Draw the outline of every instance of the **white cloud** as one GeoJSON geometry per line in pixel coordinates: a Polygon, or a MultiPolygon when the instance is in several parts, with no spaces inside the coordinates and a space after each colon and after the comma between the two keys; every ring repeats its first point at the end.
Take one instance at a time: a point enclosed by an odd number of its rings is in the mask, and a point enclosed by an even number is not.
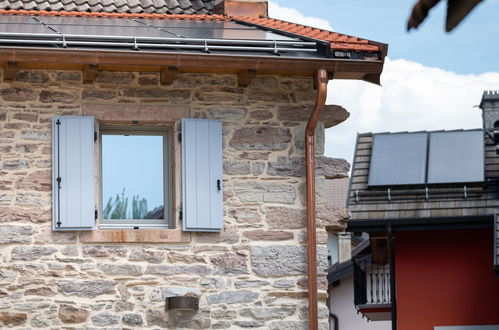
{"type": "Polygon", "coordinates": [[[338,104],[344,106],[351,114],[350,119],[336,127],[326,130],[326,155],[333,157],[341,157],[351,161],[357,132],[408,131],[471,128],[481,128],[481,110],[475,106],[480,103],[483,90],[499,88],[499,73],[486,73],[478,75],[462,75],[436,68],[424,66],[418,63],[401,59],[395,60],[387,59],[381,79],[382,87],[358,81],[346,81],[334,80],[329,83],[327,104],[338,104]]]}
{"type": "Polygon", "coordinates": [[[292,8],[282,7],[275,3],[269,1],[269,16],[273,18],[279,19],[291,22],[309,26],[327,30],[332,31],[334,30],[327,20],[315,17],[307,16],[304,15],[297,10],[292,8]]]}
{"type": "MultiPolygon", "coordinates": [[[[401,59],[395,60],[387,59],[381,79],[382,87],[359,81],[334,80],[329,83],[327,104],[340,104],[352,114],[347,121],[326,131],[326,156],[339,157],[352,161],[357,132],[409,131],[472,128],[481,127],[481,110],[473,106],[480,103],[483,91],[489,89],[499,89],[499,73],[486,73],[478,75],[462,75],[436,68],[428,67],[418,63],[401,59]]],[[[276,18],[325,29],[332,30],[331,24],[326,20],[304,15],[295,9],[283,7],[269,1],[269,16],[276,18]]]]}

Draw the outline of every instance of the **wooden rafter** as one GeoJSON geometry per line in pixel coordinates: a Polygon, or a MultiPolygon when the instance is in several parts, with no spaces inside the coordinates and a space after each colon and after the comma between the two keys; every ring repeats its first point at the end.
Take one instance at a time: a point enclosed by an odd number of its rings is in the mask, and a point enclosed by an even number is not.
{"type": "Polygon", "coordinates": [[[18,69],[17,62],[14,62],[8,61],[5,63],[3,79],[5,81],[13,81],[15,78],[15,74],[18,69]]]}
{"type": "Polygon", "coordinates": [[[239,87],[245,87],[249,86],[251,82],[256,75],[256,70],[243,70],[238,73],[238,83],[239,87]]]}
{"type": "Polygon", "coordinates": [[[91,83],[95,80],[98,70],[98,65],[94,64],[85,64],[83,68],[83,82],[86,83],[91,83]]]}
{"type": "Polygon", "coordinates": [[[160,71],[160,81],[161,85],[167,85],[172,84],[178,72],[177,68],[175,67],[162,67],[160,71]]]}

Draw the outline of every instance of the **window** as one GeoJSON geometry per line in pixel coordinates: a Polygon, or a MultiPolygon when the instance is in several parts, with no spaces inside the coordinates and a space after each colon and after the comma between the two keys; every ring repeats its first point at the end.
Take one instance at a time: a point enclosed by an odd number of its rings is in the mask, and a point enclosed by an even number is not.
{"type": "Polygon", "coordinates": [[[95,118],[90,116],[60,116],[52,118],[52,150],[53,164],[52,186],[53,216],[52,229],[56,231],[72,230],[175,228],[175,219],[180,219],[184,231],[220,232],[224,226],[222,157],[222,123],[217,120],[185,118],[181,120],[181,139],[173,141],[173,128],[105,127],[100,130],[98,142],[94,140],[96,123],[95,118]],[[181,195],[173,208],[173,191],[178,191],[181,195]],[[99,154],[100,170],[97,174],[94,158],[99,154]],[[173,162],[174,149],[179,150],[173,162]],[[179,173],[174,181],[172,173],[179,173]],[[100,220],[96,227],[97,214],[100,220]],[[174,187],[173,181],[180,185],[174,187]],[[97,190],[100,196],[96,198],[97,190]],[[179,167],[173,169],[174,164],[179,167]]]}
{"type": "Polygon", "coordinates": [[[170,169],[171,151],[169,139],[171,131],[167,128],[154,128],[107,127],[100,129],[100,158],[101,162],[100,187],[100,227],[155,227],[159,226],[167,227],[172,217],[171,196],[171,173],[170,169]]]}

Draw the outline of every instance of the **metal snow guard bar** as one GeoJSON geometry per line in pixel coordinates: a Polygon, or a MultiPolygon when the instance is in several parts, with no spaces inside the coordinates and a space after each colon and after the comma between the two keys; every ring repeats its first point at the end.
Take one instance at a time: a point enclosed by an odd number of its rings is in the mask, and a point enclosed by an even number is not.
{"type": "Polygon", "coordinates": [[[207,52],[211,50],[222,50],[257,51],[270,52],[277,54],[282,51],[317,52],[317,45],[315,42],[299,41],[257,40],[223,39],[178,38],[171,38],[151,37],[96,35],[64,34],[16,33],[4,32],[0,32],[0,44],[51,45],[59,45],[65,48],[71,46],[79,46],[129,47],[136,50],[143,48],[189,49],[196,50],[201,50],[207,52]]]}

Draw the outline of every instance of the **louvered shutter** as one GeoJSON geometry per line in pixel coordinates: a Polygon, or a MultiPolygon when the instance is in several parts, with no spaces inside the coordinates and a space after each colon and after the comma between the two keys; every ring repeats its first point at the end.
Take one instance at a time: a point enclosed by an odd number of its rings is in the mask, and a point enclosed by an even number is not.
{"type": "Polygon", "coordinates": [[[94,229],[95,225],[94,213],[95,209],[94,166],[94,117],[61,116],[52,118],[52,162],[53,176],[52,180],[53,194],[53,230],[89,230],[94,229]]]}
{"type": "Polygon", "coordinates": [[[223,226],[223,194],[222,171],[222,126],[220,121],[200,119],[183,119],[181,123],[182,131],[182,190],[183,230],[188,231],[220,231],[223,226]]]}

